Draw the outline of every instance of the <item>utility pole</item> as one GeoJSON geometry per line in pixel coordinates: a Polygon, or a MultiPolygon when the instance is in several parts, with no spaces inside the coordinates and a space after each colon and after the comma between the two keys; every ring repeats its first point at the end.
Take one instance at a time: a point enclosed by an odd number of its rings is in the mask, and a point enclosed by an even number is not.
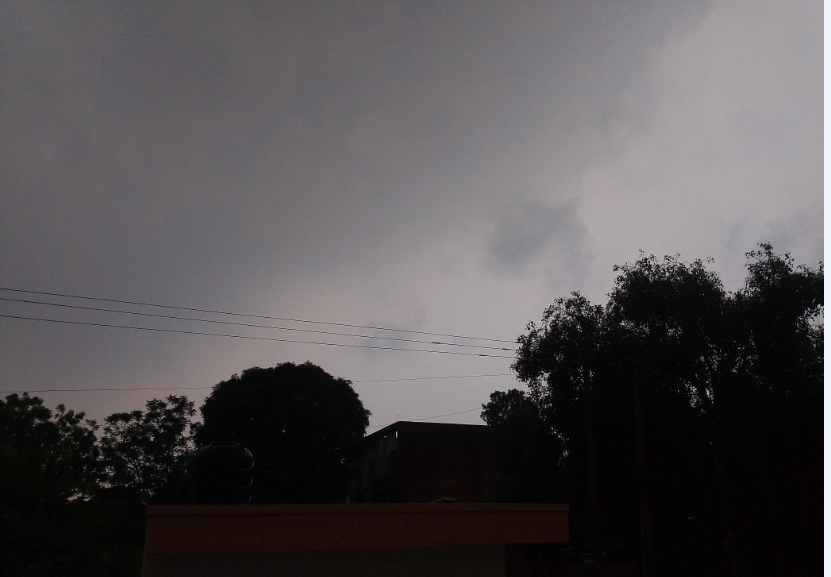
{"type": "Polygon", "coordinates": [[[633,363],[633,399],[635,422],[638,472],[638,480],[640,491],[641,548],[642,568],[642,577],[653,577],[651,532],[646,455],[643,420],[642,395],[640,377],[640,359],[638,353],[634,350],[632,359],[633,363]]]}
{"type": "Polygon", "coordinates": [[[586,440],[589,482],[592,545],[593,561],[594,567],[603,562],[601,553],[602,547],[600,528],[600,514],[597,483],[596,459],[593,432],[591,393],[591,388],[587,370],[584,366],[582,373],[584,386],[584,393],[586,440]]]}

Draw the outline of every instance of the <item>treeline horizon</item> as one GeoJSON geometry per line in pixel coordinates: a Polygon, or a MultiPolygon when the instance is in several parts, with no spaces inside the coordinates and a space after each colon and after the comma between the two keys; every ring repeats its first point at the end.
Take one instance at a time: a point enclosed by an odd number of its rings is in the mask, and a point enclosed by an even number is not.
{"type": "Polygon", "coordinates": [[[717,274],[699,260],[687,264],[674,257],[642,256],[636,263],[615,268],[619,274],[604,306],[593,304],[578,293],[556,300],[520,339],[513,370],[529,390],[496,391],[483,407],[482,418],[501,432],[501,450],[508,478],[499,495],[501,501],[569,502],[572,538],[598,561],[620,559],[639,562],[643,575],[817,575],[823,572],[823,267],[796,266],[790,255],[777,255],[766,242],[748,254],[746,286],[733,292],[725,291],[717,274]]]}
{"type": "MultiPolygon", "coordinates": [[[[571,506],[572,543],[600,560],[636,560],[651,575],[795,575],[822,568],[823,268],[799,266],[764,243],[748,256],[746,287],[726,293],[718,277],[700,261],[689,263],[643,255],[635,264],[622,266],[606,306],[593,305],[578,293],[556,301],[519,339],[513,370],[530,391],[495,391],[483,409],[482,420],[498,431],[503,479],[496,499],[506,502],[565,502],[571,506]],[[644,529],[642,510],[645,496],[652,531],[644,529]]],[[[308,362],[247,369],[216,385],[199,410],[203,421],[194,422],[195,404],[182,394],[148,400],[144,410],[112,413],[101,426],[61,404],[52,412],[35,396],[12,394],[0,402],[0,494],[4,515],[0,523],[0,570],[3,575],[139,575],[142,564],[146,505],[187,504],[189,460],[197,449],[213,442],[239,442],[253,453],[256,471],[251,503],[342,503],[355,474],[348,465],[359,456],[370,415],[349,383],[308,362]]]]}

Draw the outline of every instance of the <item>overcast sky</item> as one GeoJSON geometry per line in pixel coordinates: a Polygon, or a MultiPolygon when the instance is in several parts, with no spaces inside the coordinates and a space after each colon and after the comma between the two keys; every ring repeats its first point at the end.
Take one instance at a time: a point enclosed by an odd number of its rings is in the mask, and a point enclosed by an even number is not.
{"type": "MultiPolygon", "coordinates": [[[[0,287],[513,341],[555,299],[577,289],[600,305],[613,284],[613,265],[637,260],[640,251],[690,260],[712,256],[728,290],[742,286],[746,253],[763,241],[813,267],[823,258],[823,4],[818,0],[397,1],[119,2],[10,0],[0,5],[0,287]]],[[[505,351],[217,325],[0,301],[0,314],[334,343],[486,353],[501,358],[290,343],[119,329],[0,318],[0,390],[170,387],[155,391],[37,393],[52,410],[60,402],[99,421],[115,412],[142,409],[149,398],[185,393],[199,407],[211,389],[181,390],[173,387],[210,387],[249,367],[314,361],[331,374],[352,380],[375,425],[465,411],[435,422],[481,423],[478,408],[492,392],[518,386],[509,370],[514,344],[476,341],[505,351]],[[508,376],[367,383],[371,380],[470,375],[508,376]]],[[[191,313],[0,291],[3,297],[400,338],[472,344],[462,339],[191,313]]]]}

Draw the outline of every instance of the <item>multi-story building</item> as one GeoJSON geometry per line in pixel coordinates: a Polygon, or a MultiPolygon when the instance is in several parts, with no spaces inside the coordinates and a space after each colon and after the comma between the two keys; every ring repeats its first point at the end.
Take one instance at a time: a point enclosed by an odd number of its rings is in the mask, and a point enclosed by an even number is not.
{"type": "Polygon", "coordinates": [[[452,500],[462,503],[494,503],[500,473],[496,446],[493,430],[483,425],[446,424],[399,421],[365,437],[365,455],[353,464],[359,477],[352,485],[347,503],[425,503],[439,499],[452,500]]]}

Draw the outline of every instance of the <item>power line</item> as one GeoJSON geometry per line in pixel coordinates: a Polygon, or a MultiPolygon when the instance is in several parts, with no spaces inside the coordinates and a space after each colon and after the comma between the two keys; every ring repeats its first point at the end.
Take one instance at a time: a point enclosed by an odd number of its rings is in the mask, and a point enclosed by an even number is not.
{"type": "Polygon", "coordinates": [[[328,335],[390,340],[415,343],[439,345],[507,351],[513,351],[508,348],[483,345],[462,344],[432,341],[426,341],[394,337],[378,337],[378,336],[315,330],[246,323],[205,319],[129,311],[56,303],[0,297],[0,301],[17,302],[42,305],[120,314],[126,314],[149,317],[230,325],[258,328],[304,332],[328,335]]]}
{"type": "Polygon", "coordinates": [[[27,290],[4,287],[0,287],[0,290],[13,292],[89,300],[103,302],[109,302],[142,306],[146,306],[169,309],[216,314],[221,314],[233,316],[296,322],[322,325],[326,325],[389,331],[456,338],[515,344],[514,341],[440,333],[372,326],[330,322],[313,321],[311,320],[238,313],[224,311],[175,306],[105,298],[27,290]]]}
{"type": "Polygon", "coordinates": [[[451,376],[420,377],[390,379],[368,380],[352,381],[354,383],[366,383],[383,382],[404,381],[421,380],[444,379],[451,379],[492,377],[509,376],[513,376],[513,373],[504,373],[500,374],[473,375],[451,376]]]}
{"type": "MultiPolygon", "coordinates": [[[[478,408],[447,414],[434,416],[411,420],[411,422],[416,422],[438,418],[457,415],[471,412],[481,410],[483,409],[479,406],[478,408]]],[[[384,425],[379,425],[367,427],[369,429],[378,428],[382,428],[396,423],[389,423],[384,425]]]]}
{"type": "Polygon", "coordinates": [[[0,314],[1,318],[6,318],[67,324],[113,328],[127,329],[209,336],[215,336],[253,340],[307,344],[312,344],[350,348],[364,348],[384,350],[392,350],[416,352],[423,352],[454,355],[512,359],[514,357],[479,353],[470,353],[454,351],[444,351],[428,349],[415,349],[338,343],[331,343],[311,341],[303,341],[270,337],[261,337],[215,333],[210,333],[172,329],[166,329],[97,323],[20,316],[0,314]]]}
{"type": "MultiPolygon", "coordinates": [[[[74,389],[53,389],[31,390],[0,391],[1,394],[14,393],[65,392],[107,391],[160,390],[184,390],[207,389],[212,388],[216,385],[204,386],[191,387],[187,386],[179,387],[174,386],[170,387],[141,387],[119,388],[96,388],[74,389]]],[[[364,383],[396,382],[405,381],[447,379],[479,378],[488,377],[513,376],[509,373],[502,374],[471,375],[451,376],[414,377],[406,378],[365,380],[349,381],[353,384],[364,383]]]]}

